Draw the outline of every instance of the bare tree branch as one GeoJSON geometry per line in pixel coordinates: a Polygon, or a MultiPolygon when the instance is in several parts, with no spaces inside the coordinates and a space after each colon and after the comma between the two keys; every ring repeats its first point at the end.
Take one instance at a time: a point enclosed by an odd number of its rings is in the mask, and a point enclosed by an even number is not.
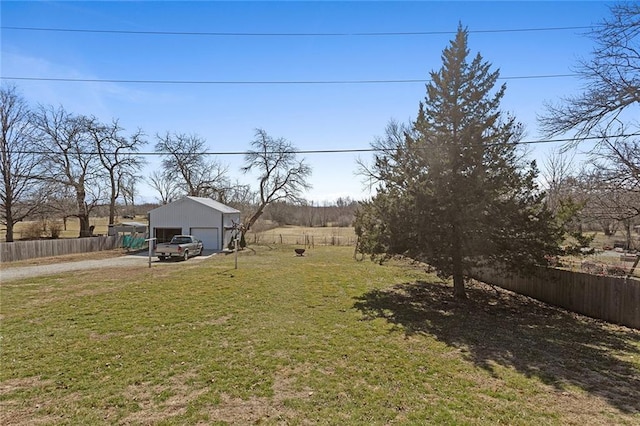
{"type": "Polygon", "coordinates": [[[105,174],[97,155],[94,154],[95,150],[87,125],[89,121],[88,117],[74,115],[66,111],[61,107],[57,108],[41,106],[35,115],[34,121],[40,133],[40,137],[35,144],[36,149],[43,153],[43,159],[44,173],[38,178],[49,185],[58,186],[66,186],[72,188],[75,196],[76,210],[75,216],[79,218],[80,228],[80,237],[86,237],[91,235],[89,217],[92,210],[104,200],[101,183],[105,174]]]}
{"type": "Polygon", "coordinates": [[[267,205],[277,201],[301,202],[302,198],[302,193],[311,187],[307,181],[312,172],[311,167],[303,160],[297,160],[296,149],[290,142],[283,138],[274,139],[261,129],[256,129],[255,138],[251,144],[254,148],[245,155],[245,166],[241,169],[245,174],[256,170],[258,174],[259,188],[258,192],[259,200],[256,212],[244,223],[247,231],[263,213],[267,205]]]}
{"type": "Polygon", "coordinates": [[[15,86],[7,86],[0,88],[0,176],[2,183],[0,190],[0,220],[6,227],[6,242],[12,242],[14,238],[13,231],[14,225],[42,209],[49,193],[48,188],[40,183],[35,177],[41,173],[41,162],[37,155],[29,152],[34,140],[36,130],[33,124],[32,113],[24,99],[17,92],[15,86]]]}
{"type": "Polygon", "coordinates": [[[94,117],[90,117],[86,123],[88,132],[96,148],[100,162],[105,171],[109,187],[109,224],[114,224],[116,204],[121,195],[123,189],[124,181],[134,182],[139,169],[144,163],[143,158],[134,154],[139,151],[140,146],[146,144],[143,132],[139,130],[128,138],[122,135],[124,129],[119,125],[117,120],[113,120],[111,124],[103,124],[94,117]]]}
{"type": "Polygon", "coordinates": [[[157,142],[155,146],[155,151],[163,154],[162,165],[166,179],[174,179],[177,187],[185,194],[191,196],[206,197],[221,199],[224,192],[229,186],[227,175],[229,169],[214,160],[208,160],[208,155],[206,151],[206,141],[197,135],[177,134],[168,132],[164,135],[157,135],[157,142]]]}
{"type": "Polygon", "coordinates": [[[585,81],[585,91],[578,95],[564,97],[560,104],[547,104],[547,114],[539,118],[543,130],[550,136],[576,131],[576,139],[590,135],[599,128],[606,128],[620,117],[622,111],[632,108],[636,110],[640,101],[640,3],[621,3],[611,7],[612,18],[606,20],[588,35],[597,43],[589,60],[581,60],[576,70],[585,81]]]}

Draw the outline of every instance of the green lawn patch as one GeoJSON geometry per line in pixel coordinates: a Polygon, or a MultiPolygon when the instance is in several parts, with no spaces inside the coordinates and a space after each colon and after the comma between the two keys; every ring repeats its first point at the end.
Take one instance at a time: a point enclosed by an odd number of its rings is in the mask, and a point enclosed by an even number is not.
{"type": "Polygon", "coordinates": [[[297,258],[290,247],[274,249],[259,248],[241,254],[237,271],[231,255],[138,269],[91,271],[1,284],[0,424],[26,424],[309,424],[640,424],[640,332],[575,315],[513,294],[473,283],[469,302],[454,301],[448,284],[414,266],[401,263],[385,265],[353,261],[353,247],[318,247],[297,258]]]}

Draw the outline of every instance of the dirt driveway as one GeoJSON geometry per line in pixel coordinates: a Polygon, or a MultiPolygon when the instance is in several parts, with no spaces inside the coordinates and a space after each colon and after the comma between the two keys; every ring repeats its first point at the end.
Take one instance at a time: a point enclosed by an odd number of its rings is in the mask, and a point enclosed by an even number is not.
{"type": "MultiPolygon", "coordinates": [[[[143,253],[138,254],[133,254],[110,258],[100,259],[92,259],[77,261],[38,265],[13,267],[0,270],[0,283],[16,280],[34,277],[50,275],[54,275],[67,272],[104,268],[127,267],[134,265],[139,265],[144,268],[148,263],[148,255],[143,253]]],[[[208,258],[215,254],[205,252],[203,256],[199,256],[189,259],[188,262],[200,261],[208,258]]],[[[159,262],[157,258],[153,257],[152,263],[160,265],[168,265],[176,262],[159,262]]]]}

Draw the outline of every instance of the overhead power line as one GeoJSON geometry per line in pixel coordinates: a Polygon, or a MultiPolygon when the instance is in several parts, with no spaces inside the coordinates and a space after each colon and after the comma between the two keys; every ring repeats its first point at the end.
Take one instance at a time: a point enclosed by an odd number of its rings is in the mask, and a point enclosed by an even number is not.
{"type": "MultiPolygon", "coordinates": [[[[321,149],[301,150],[279,151],[268,151],[267,154],[333,154],[356,153],[379,152],[387,152],[396,150],[391,148],[387,149],[381,148],[355,148],[351,149],[321,149]]],[[[585,137],[577,139],[573,138],[547,139],[515,142],[514,145],[528,145],[554,143],[571,142],[626,137],[640,136],[640,132],[639,133],[623,134],[614,135],[585,137]]],[[[118,152],[119,155],[152,156],[160,156],[169,154],[178,155],[185,155],[191,153],[181,152],[174,152],[170,153],[158,152],[118,152]]],[[[224,151],[216,152],[206,151],[198,154],[202,155],[233,156],[250,154],[250,151],[224,151]]],[[[49,151],[22,150],[13,152],[19,154],[52,155],[57,153],[49,151]]],[[[86,155],[115,154],[115,153],[84,152],[82,153],[86,155]]],[[[486,146],[494,146],[499,145],[498,143],[486,144],[486,146]]],[[[259,153],[265,153],[263,150],[259,153]]]]}
{"type": "MultiPolygon", "coordinates": [[[[356,84],[394,84],[425,83],[429,81],[425,79],[378,79],[368,80],[364,79],[348,80],[159,80],[109,79],[69,78],[41,77],[32,77],[0,76],[0,79],[7,80],[34,81],[69,82],[98,83],[104,83],[157,84],[167,85],[171,84],[178,85],[311,85],[315,84],[320,85],[328,85],[333,84],[337,85],[356,84]]],[[[501,80],[536,79],[555,78],[578,77],[580,74],[551,74],[549,75],[536,75],[516,76],[498,77],[501,80]]]]}
{"type": "MultiPolygon", "coordinates": [[[[45,32],[93,33],[111,34],[154,35],[173,35],[196,36],[233,37],[348,37],[352,36],[359,37],[402,36],[445,35],[456,34],[457,31],[413,31],[391,32],[311,32],[307,33],[299,32],[214,32],[182,31],[154,31],[132,30],[91,29],[87,28],[62,28],[40,27],[2,26],[1,30],[45,32]]],[[[527,28],[472,30],[468,30],[469,33],[503,33],[557,31],[582,30],[593,29],[593,26],[566,26],[564,27],[551,27],[527,28]]]]}

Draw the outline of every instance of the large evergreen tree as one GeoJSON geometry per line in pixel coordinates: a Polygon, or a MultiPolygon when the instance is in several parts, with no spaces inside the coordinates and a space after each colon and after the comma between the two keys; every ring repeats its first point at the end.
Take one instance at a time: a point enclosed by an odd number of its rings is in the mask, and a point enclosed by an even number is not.
{"type": "Polygon", "coordinates": [[[362,207],[357,217],[356,226],[362,252],[373,254],[403,254],[429,263],[444,277],[453,277],[455,297],[466,298],[464,280],[478,264],[485,264],[512,271],[524,271],[531,265],[545,263],[548,255],[556,253],[562,233],[543,203],[543,194],[537,190],[535,162],[526,165],[517,146],[522,133],[520,124],[500,110],[500,102],[505,92],[506,86],[495,87],[499,74],[479,54],[469,61],[466,29],[459,28],[457,36],[442,53],[443,67],[432,73],[425,100],[420,105],[417,118],[401,139],[394,133],[395,125],[388,133],[388,137],[373,145],[382,151],[368,172],[380,182],[376,196],[362,207]]]}

